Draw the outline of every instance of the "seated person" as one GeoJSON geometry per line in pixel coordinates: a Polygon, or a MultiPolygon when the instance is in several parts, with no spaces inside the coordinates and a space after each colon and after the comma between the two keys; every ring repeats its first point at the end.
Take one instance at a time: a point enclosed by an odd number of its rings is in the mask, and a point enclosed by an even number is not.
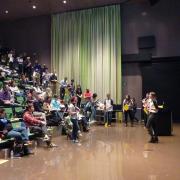
{"type": "Polygon", "coordinates": [[[37,83],[35,83],[35,86],[33,88],[37,94],[42,94],[43,92],[37,83]]]}
{"type": "Polygon", "coordinates": [[[27,94],[27,102],[29,102],[33,103],[36,98],[35,99],[36,93],[34,89],[33,89],[29,90],[29,92],[27,94]]]}
{"type": "Polygon", "coordinates": [[[52,92],[51,88],[46,88],[45,93],[44,91],[41,95],[44,100],[48,97],[52,97],[52,92]]]}
{"type": "Polygon", "coordinates": [[[64,105],[61,105],[60,100],[59,100],[57,95],[54,95],[54,97],[51,101],[50,105],[51,109],[51,113],[52,111],[57,119],[58,118],[60,120],[64,119],[63,118],[63,114],[64,113],[60,112],[62,107],[66,108],[65,107],[64,105]]]}
{"type": "MultiPolygon", "coordinates": [[[[0,131],[2,135],[2,138],[15,138],[16,143],[18,144],[20,143],[27,144],[29,143],[29,139],[27,131],[28,130],[24,127],[13,128],[11,122],[7,119],[6,118],[6,114],[4,109],[0,108],[0,131]]],[[[26,155],[31,153],[26,146],[26,155]]]]}
{"type": "Polygon", "coordinates": [[[37,117],[39,117],[45,121],[46,123],[46,115],[43,109],[43,100],[39,95],[35,95],[36,99],[33,101],[34,109],[33,115],[37,117]]]}
{"type": "Polygon", "coordinates": [[[18,104],[17,97],[17,96],[21,97],[19,96],[23,97],[23,98],[25,102],[25,95],[23,91],[19,91],[21,90],[17,87],[19,86],[16,86],[15,81],[12,80],[9,85],[9,88],[11,92],[12,96],[14,96],[16,104],[17,102],[18,104]]]}
{"type": "Polygon", "coordinates": [[[86,89],[85,93],[84,94],[84,99],[87,101],[91,100],[92,96],[92,94],[89,89],[86,89]]]}
{"type": "Polygon", "coordinates": [[[87,119],[84,114],[83,110],[81,109],[77,115],[78,121],[78,122],[82,124],[82,127],[84,132],[88,132],[89,130],[88,126],[87,119]]]}
{"type": "Polygon", "coordinates": [[[12,99],[9,87],[8,85],[4,84],[2,90],[0,92],[0,104],[3,105],[8,104],[12,104],[14,101],[14,99],[12,99]]]}
{"type": "Polygon", "coordinates": [[[3,72],[0,68],[0,81],[2,81],[2,83],[5,79],[5,77],[3,72]]]}
{"type": "Polygon", "coordinates": [[[34,106],[31,104],[30,103],[27,107],[26,111],[23,116],[23,119],[27,127],[29,128],[30,132],[35,133],[44,138],[42,139],[47,143],[48,147],[52,147],[52,144],[49,136],[48,135],[47,128],[45,124],[47,123],[40,118],[35,117],[33,114],[34,110],[34,106]]]}
{"type": "Polygon", "coordinates": [[[27,84],[28,86],[29,81],[27,77],[23,74],[22,74],[20,79],[19,86],[20,89],[24,89],[25,91],[27,84]]]}
{"type": "Polygon", "coordinates": [[[49,97],[47,96],[44,101],[43,104],[43,110],[47,113],[49,113],[51,110],[51,106],[50,105],[51,101],[51,97],[49,97]]]}

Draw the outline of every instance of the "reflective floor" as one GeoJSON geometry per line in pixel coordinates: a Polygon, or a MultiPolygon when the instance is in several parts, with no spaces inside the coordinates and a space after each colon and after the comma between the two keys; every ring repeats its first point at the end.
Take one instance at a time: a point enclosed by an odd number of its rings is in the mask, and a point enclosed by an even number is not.
{"type": "Polygon", "coordinates": [[[73,144],[63,136],[55,138],[54,140],[60,147],[52,149],[40,148],[35,149],[35,155],[18,159],[12,159],[0,165],[0,179],[5,180],[82,180],[180,180],[180,125],[174,125],[174,135],[170,137],[160,137],[160,144],[148,144],[149,137],[146,131],[141,125],[137,125],[134,127],[124,127],[121,125],[117,124],[110,128],[105,128],[102,126],[97,126],[93,127],[90,133],[82,135],[81,144],[73,144]]]}

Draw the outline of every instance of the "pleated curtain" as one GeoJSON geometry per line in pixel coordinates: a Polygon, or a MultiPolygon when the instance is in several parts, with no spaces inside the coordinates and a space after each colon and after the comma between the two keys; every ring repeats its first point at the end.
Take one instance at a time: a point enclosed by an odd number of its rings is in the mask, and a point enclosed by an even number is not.
{"type": "Polygon", "coordinates": [[[60,80],[67,76],[68,80],[73,79],[75,80],[75,84],[80,84],[84,90],[87,88],[93,92],[97,93],[99,98],[103,100],[109,92],[116,103],[121,102],[121,36],[121,24],[120,5],[114,5],[110,6],[90,9],[77,11],[58,14],[52,15],[52,29],[51,36],[52,34],[51,51],[52,56],[51,63],[52,72],[54,69],[58,76],[58,80],[60,80]]]}

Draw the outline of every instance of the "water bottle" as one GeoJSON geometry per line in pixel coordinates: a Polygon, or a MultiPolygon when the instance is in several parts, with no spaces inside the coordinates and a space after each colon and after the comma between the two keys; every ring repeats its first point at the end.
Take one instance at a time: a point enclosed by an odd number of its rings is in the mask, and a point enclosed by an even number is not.
{"type": "Polygon", "coordinates": [[[37,149],[38,143],[36,142],[38,141],[34,141],[34,146],[35,152],[37,149]]]}
{"type": "Polygon", "coordinates": [[[10,158],[13,159],[14,155],[14,153],[12,149],[10,152],[10,158]]]}
{"type": "Polygon", "coordinates": [[[5,149],[4,151],[5,155],[5,159],[9,158],[8,157],[8,149],[5,149]]]}

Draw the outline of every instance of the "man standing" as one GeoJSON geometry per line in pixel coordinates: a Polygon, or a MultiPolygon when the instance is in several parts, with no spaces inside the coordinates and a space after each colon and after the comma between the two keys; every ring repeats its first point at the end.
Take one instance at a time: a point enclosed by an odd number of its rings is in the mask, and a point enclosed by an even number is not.
{"type": "Polygon", "coordinates": [[[153,143],[158,143],[157,127],[158,113],[158,106],[156,97],[156,93],[154,92],[150,92],[149,95],[148,111],[148,115],[146,127],[151,137],[150,141],[148,142],[153,143]]]}
{"type": "Polygon", "coordinates": [[[66,88],[68,84],[67,83],[67,77],[64,78],[64,79],[60,81],[60,99],[63,100],[65,95],[65,88],[66,88]]]}

